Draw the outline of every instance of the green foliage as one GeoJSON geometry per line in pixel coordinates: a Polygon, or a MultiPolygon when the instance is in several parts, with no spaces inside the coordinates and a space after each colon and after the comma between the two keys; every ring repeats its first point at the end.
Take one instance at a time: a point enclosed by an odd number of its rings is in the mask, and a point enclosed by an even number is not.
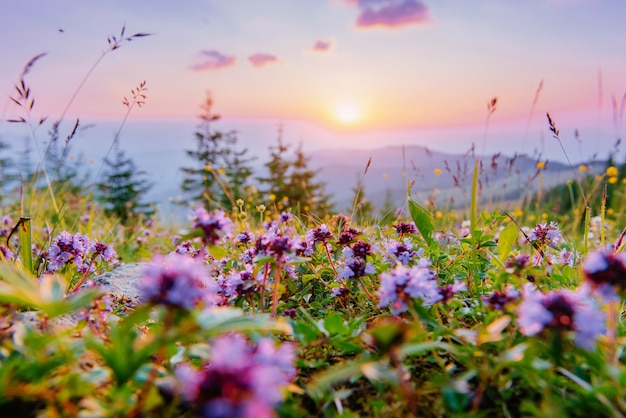
{"type": "Polygon", "coordinates": [[[155,213],[154,204],[143,202],[144,197],[153,186],[145,177],[146,173],[138,169],[131,157],[126,157],[124,152],[116,144],[113,159],[104,159],[103,179],[98,182],[96,186],[98,191],[97,199],[102,205],[106,214],[120,220],[121,225],[127,225],[132,222],[136,222],[138,216],[150,217],[155,213]]]}
{"type": "Polygon", "coordinates": [[[247,157],[248,149],[237,149],[238,138],[236,132],[223,132],[212,129],[214,124],[220,117],[212,112],[213,100],[208,93],[206,100],[202,108],[204,113],[200,116],[201,122],[195,134],[196,140],[196,149],[186,151],[187,156],[193,161],[192,166],[183,168],[184,178],[181,185],[183,192],[187,193],[192,201],[199,202],[208,209],[221,208],[231,210],[236,206],[235,202],[239,199],[246,199],[249,194],[249,181],[252,174],[252,169],[250,165],[254,158],[247,157]]]}
{"type": "Polygon", "coordinates": [[[281,130],[280,129],[276,145],[270,147],[270,160],[266,162],[267,176],[257,178],[261,186],[261,192],[276,202],[276,210],[281,211],[288,207],[305,217],[312,216],[322,218],[329,214],[332,208],[329,195],[324,192],[325,185],[315,180],[318,171],[308,168],[309,157],[304,154],[301,143],[293,154],[293,158],[288,157],[287,152],[290,146],[283,143],[281,130]]]}

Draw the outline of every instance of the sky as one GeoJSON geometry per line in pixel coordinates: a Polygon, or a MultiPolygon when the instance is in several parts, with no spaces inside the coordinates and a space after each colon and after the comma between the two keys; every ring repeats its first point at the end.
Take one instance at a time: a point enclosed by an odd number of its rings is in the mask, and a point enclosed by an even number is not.
{"type": "MultiPolygon", "coordinates": [[[[622,28],[626,13],[624,0],[526,0],[522,1],[460,0],[73,0],[0,1],[0,69],[0,116],[5,120],[23,115],[9,98],[26,62],[41,53],[47,54],[36,61],[25,78],[36,100],[31,116],[57,118],[70,103],[65,119],[81,118],[86,123],[121,121],[127,110],[122,103],[143,80],[147,89],[145,105],[131,111],[130,121],[195,120],[208,91],[213,97],[215,110],[227,126],[254,134],[250,126],[260,126],[258,135],[274,135],[280,123],[297,140],[313,145],[372,146],[413,142],[444,150],[461,151],[470,141],[489,151],[511,151],[543,144],[548,136],[545,114],[549,111],[567,141],[573,144],[576,129],[591,153],[601,145],[608,149],[622,133],[620,111],[626,87],[626,32],[622,28]],[[122,26],[125,38],[137,33],[148,33],[107,52],[107,38],[119,37],[122,26]],[[495,110],[489,117],[488,103],[497,96],[495,110]],[[77,88],[88,73],[84,86],[77,88]]],[[[16,129],[5,122],[0,122],[0,134],[16,129]]]]}

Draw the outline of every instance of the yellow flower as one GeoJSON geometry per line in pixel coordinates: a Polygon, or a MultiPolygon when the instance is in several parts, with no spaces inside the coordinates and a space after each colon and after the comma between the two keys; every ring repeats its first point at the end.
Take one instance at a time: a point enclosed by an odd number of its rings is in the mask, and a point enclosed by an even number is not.
{"type": "Polygon", "coordinates": [[[606,175],[609,177],[617,177],[619,173],[617,168],[615,166],[611,166],[606,169],[606,175]]]}
{"type": "Polygon", "coordinates": [[[618,179],[616,176],[612,176],[608,178],[608,182],[609,184],[613,184],[617,183],[618,179]]]}
{"type": "Polygon", "coordinates": [[[220,168],[216,171],[220,174],[225,174],[225,170],[224,168],[220,168]]]}
{"type": "Polygon", "coordinates": [[[545,162],[539,161],[536,164],[536,168],[541,169],[545,168],[546,165],[545,162]]]}
{"type": "Polygon", "coordinates": [[[236,205],[240,207],[244,205],[244,203],[243,199],[239,198],[241,199],[237,199],[236,201],[236,205]]]}
{"type": "Polygon", "coordinates": [[[533,214],[534,215],[530,215],[529,218],[531,221],[535,221],[536,220],[536,216],[533,214]]]}
{"type": "Polygon", "coordinates": [[[543,220],[547,220],[548,218],[548,214],[546,213],[542,213],[541,217],[542,217],[543,220]]]}
{"type": "Polygon", "coordinates": [[[386,173],[385,173],[382,175],[383,179],[387,179],[388,178],[388,174],[386,173]]]}
{"type": "Polygon", "coordinates": [[[206,164],[205,167],[205,171],[211,171],[212,168],[211,168],[210,164],[206,164]]]}
{"type": "Polygon", "coordinates": [[[578,168],[578,169],[580,172],[584,172],[587,171],[587,166],[583,165],[580,165],[578,168]]]}
{"type": "Polygon", "coordinates": [[[437,211],[435,214],[435,216],[438,220],[439,219],[443,217],[443,213],[441,211],[437,211]]]}
{"type": "Polygon", "coordinates": [[[438,194],[442,191],[438,188],[435,188],[434,191],[435,194],[438,194]]]}
{"type": "Polygon", "coordinates": [[[615,211],[611,208],[608,208],[606,212],[608,215],[612,215],[614,212],[615,211]]]}
{"type": "Polygon", "coordinates": [[[602,180],[602,176],[600,175],[596,175],[595,178],[596,181],[600,181],[602,180]]]}
{"type": "Polygon", "coordinates": [[[515,209],[513,213],[514,216],[519,217],[523,216],[524,212],[519,207],[515,209]]]}
{"type": "Polygon", "coordinates": [[[437,176],[442,174],[442,170],[438,168],[434,169],[434,174],[437,175],[437,176]]]}
{"type": "Polygon", "coordinates": [[[274,201],[276,199],[276,195],[274,194],[270,194],[269,196],[269,200],[272,201],[274,201]]]}
{"type": "Polygon", "coordinates": [[[258,205],[256,208],[259,212],[263,213],[266,209],[265,205],[261,204],[262,205],[258,205]]]}

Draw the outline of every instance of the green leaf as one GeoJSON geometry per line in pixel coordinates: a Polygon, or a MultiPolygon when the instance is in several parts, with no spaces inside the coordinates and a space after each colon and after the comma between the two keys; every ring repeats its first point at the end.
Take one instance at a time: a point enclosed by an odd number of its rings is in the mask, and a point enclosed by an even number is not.
{"type": "Polygon", "coordinates": [[[408,201],[408,205],[411,217],[420,233],[429,246],[432,244],[433,240],[431,235],[434,230],[434,226],[432,216],[429,211],[418,203],[413,197],[409,197],[408,201]]]}
{"type": "Polygon", "coordinates": [[[31,221],[30,218],[25,217],[21,217],[18,223],[18,227],[19,248],[20,257],[25,270],[29,273],[33,273],[32,246],[31,221]]]}
{"type": "Polygon", "coordinates": [[[325,318],[324,323],[324,327],[331,335],[336,334],[344,334],[346,330],[343,319],[342,315],[336,312],[332,312],[325,318]]]}
{"type": "Polygon", "coordinates": [[[514,245],[517,239],[518,235],[518,231],[517,226],[513,223],[511,223],[501,231],[498,241],[499,247],[499,256],[500,260],[505,261],[514,245]]]}

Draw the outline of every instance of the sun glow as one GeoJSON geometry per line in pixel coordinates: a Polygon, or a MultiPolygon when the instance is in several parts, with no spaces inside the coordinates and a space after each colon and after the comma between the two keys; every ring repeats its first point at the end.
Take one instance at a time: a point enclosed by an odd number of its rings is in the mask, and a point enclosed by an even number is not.
{"type": "Polygon", "coordinates": [[[360,120],[362,116],[362,112],[355,104],[351,103],[343,103],[336,106],[334,110],[334,115],[337,120],[343,123],[347,124],[351,124],[356,122],[360,120]]]}

